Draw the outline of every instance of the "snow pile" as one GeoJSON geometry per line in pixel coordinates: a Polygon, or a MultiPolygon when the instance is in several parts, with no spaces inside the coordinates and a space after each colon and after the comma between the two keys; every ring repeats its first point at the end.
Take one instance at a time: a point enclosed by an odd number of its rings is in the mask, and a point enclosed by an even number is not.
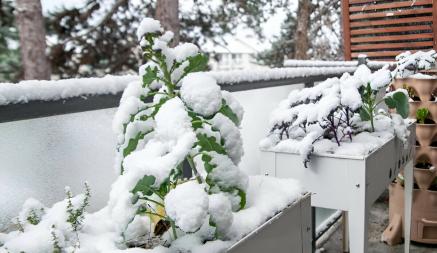
{"type": "MultiPolygon", "coordinates": [[[[154,249],[146,249],[139,247],[122,249],[123,239],[115,230],[113,222],[109,216],[108,207],[94,213],[85,213],[83,228],[78,235],[80,239],[80,248],[75,249],[73,244],[69,249],[78,252],[99,252],[110,253],[121,252],[168,253],[185,252],[218,253],[223,251],[265,222],[274,215],[301,198],[305,192],[297,181],[292,179],[282,179],[260,176],[250,176],[249,181],[249,186],[247,190],[247,204],[246,208],[237,212],[232,212],[224,194],[214,194],[209,196],[209,209],[212,216],[212,221],[222,224],[219,231],[222,235],[222,240],[209,241],[204,243],[205,239],[210,238],[212,231],[209,225],[209,219],[204,219],[200,230],[180,237],[172,243],[170,247],[159,246],[154,249]]],[[[39,253],[54,252],[53,234],[55,234],[60,246],[64,246],[70,242],[64,241],[67,237],[65,233],[70,230],[66,218],[65,208],[67,203],[62,201],[46,209],[46,213],[40,223],[36,225],[27,224],[24,232],[15,231],[9,234],[0,234],[0,252],[5,252],[17,253],[22,251],[39,253]]],[[[206,205],[205,199],[208,195],[193,182],[184,183],[185,189],[168,197],[185,197],[177,200],[176,213],[190,216],[194,218],[195,214],[203,216],[203,212],[199,214],[196,210],[183,209],[189,204],[183,204],[184,200],[201,202],[202,205],[206,205]]],[[[131,224],[132,225],[125,235],[125,239],[145,234],[150,232],[150,218],[147,216],[137,217],[131,224]]],[[[73,199],[75,204],[80,203],[82,197],[81,195],[73,199]]],[[[75,238],[75,234],[67,236],[75,238]]]]}
{"type": "Polygon", "coordinates": [[[0,105],[23,103],[36,100],[51,101],[76,97],[101,94],[116,94],[123,91],[126,87],[126,83],[139,79],[134,75],[117,76],[107,75],[105,77],[99,78],[66,79],[57,81],[40,81],[36,80],[24,81],[15,84],[11,83],[0,83],[0,105]]]}
{"type": "Polygon", "coordinates": [[[181,96],[189,108],[198,113],[204,116],[209,116],[217,112],[220,108],[222,104],[222,97],[221,93],[220,88],[217,84],[215,79],[208,75],[205,75],[201,73],[192,73],[183,79],[181,89],[181,96]]]}
{"type": "Polygon", "coordinates": [[[137,34],[138,40],[142,40],[141,39],[145,34],[150,33],[157,33],[162,32],[162,28],[160,22],[151,18],[144,18],[141,22],[137,30],[137,34]]]}
{"type": "Polygon", "coordinates": [[[178,227],[187,232],[194,232],[200,227],[207,216],[207,211],[209,207],[209,202],[207,193],[204,190],[198,183],[192,181],[180,185],[169,192],[169,193],[165,198],[165,205],[167,214],[173,219],[178,227]]]}

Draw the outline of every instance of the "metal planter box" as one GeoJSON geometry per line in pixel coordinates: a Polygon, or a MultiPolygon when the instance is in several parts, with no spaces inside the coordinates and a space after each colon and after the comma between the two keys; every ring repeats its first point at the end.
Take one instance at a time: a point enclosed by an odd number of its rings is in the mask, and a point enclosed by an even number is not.
{"type": "Polygon", "coordinates": [[[411,201],[413,182],[413,163],[415,148],[415,124],[410,124],[409,129],[411,133],[406,147],[398,138],[393,138],[376,150],[365,156],[316,155],[312,155],[308,168],[304,167],[300,154],[265,151],[261,151],[261,173],[272,176],[283,178],[294,178],[300,181],[305,188],[312,193],[311,202],[312,207],[321,207],[347,211],[349,220],[349,231],[350,253],[367,253],[368,236],[367,238],[369,210],[371,205],[395,178],[403,167],[404,171],[406,204],[405,209],[406,224],[405,229],[405,252],[409,252],[410,225],[411,213],[411,201]]]}
{"type": "Polygon", "coordinates": [[[286,253],[310,253],[312,250],[312,240],[311,215],[310,194],[308,193],[302,198],[286,208],[268,220],[263,224],[240,240],[229,249],[228,249],[227,253],[246,253],[263,252],[286,253]]]}

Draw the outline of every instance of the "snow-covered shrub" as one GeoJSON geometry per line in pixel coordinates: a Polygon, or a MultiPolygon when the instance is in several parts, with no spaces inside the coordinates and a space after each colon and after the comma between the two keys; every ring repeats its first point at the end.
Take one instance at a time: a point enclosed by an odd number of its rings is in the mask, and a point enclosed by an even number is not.
{"type": "Polygon", "coordinates": [[[226,193],[234,211],[244,207],[247,178],[237,167],[242,155],[242,143],[238,127],[241,121],[242,108],[228,93],[222,92],[215,79],[207,74],[199,71],[205,70],[207,66],[207,57],[201,54],[195,45],[188,43],[181,44],[173,48],[167,46],[173,35],[170,31],[163,33],[158,21],[146,18],[138,31],[144,58],[148,61],[139,69],[143,81],[130,83],[124,94],[114,122],[114,128],[118,135],[119,172],[133,177],[131,182],[137,182],[131,187],[132,203],[144,212],[152,216],[156,215],[167,221],[173,230],[173,236],[176,237],[176,227],[186,232],[193,232],[200,228],[208,212],[208,194],[226,193]],[[184,182],[182,175],[182,165],[185,160],[190,165],[196,182],[184,182]],[[164,207],[163,212],[159,214],[152,210],[159,206],[164,207]]]}
{"type": "Polygon", "coordinates": [[[168,246],[179,237],[183,243],[193,233],[200,232],[196,239],[199,243],[219,239],[231,239],[225,235],[233,223],[234,212],[245,208],[248,178],[237,166],[243,154],[242,143],[239,128],[244,110],[229,92],[222,91],[214,78],[200,71],[207,69],[207,57],[201,54],[196,46],[189,43],[181,44],[173,48],[168,46],[174,34],[162,30],[159,21],[145,18],[138,30],[138,36],[146,63],[139,68],[141,81],[130,83],[124,92],[114,119],[113,126],[117,139],[116,168],[120,175],[112,186],[107,206],[97,212],[89,214],[84,211],[89,201],[89,189],[87,184],[85,194],[73,197],[70,189],[66,189],[67,198],[47,209],[35,201],[28,201],[19,220],[23,229],[6,234],[0,234],[0,252],[110,252],[131,247],[154,248],[158,251],[168,246]],[[189,179],[182,178],[184,161],[191,167],[193,177],[189,179]],[[32,241],[23,246],[22,241],[32,241]]]}
{"type": "MultiPolygon", "coordinates": [[[[365,132],[371,133],[385,131],[390,127],[392,132],[396,133],[399,138],[405,139],[405,131],[399,131],[400,127],[406,130],[405,126],[393,126],[397,123],[402,124],[398,117],[406,118],[409,114],[408,93],[402,89],[383,94],[395,77],[413,74],[421,70],[430,68],[435,61],[436,54],[433,50],[429,52],[405,53],[398,56],[396,64],[392,67],[388,65],[373,73],[366,65],[360,65],[353,75],[346,73],[340,78],[331,78],[313,87],[300,90],[293,90],[286,100],[282,101],[279,106],[273,113],[271,119],[271,129],[268,137],[261,141],[260,146],[265,149],[275,149],[279,151],[290,151],[299,153],[303,156],[305,167],[309,161],[310,156],[315,150],[323,152],[334,152],[333,142],[339,147],[344,143],[351,143],[356,135],[365,132]],[[391,114],[379,108],[383,101],[389,109],[396,109],[396,113],[391,114]]],[[[369,145],[365,148],[361,148],[361,152],[369,151],[374,145],[369,145]]]]}

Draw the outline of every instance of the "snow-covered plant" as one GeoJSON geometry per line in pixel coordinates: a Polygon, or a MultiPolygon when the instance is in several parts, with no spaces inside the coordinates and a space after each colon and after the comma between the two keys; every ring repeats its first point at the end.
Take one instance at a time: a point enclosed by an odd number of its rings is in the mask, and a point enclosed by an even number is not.
{"type": "Polygon", "coordinates": [[[73,205],[72,201],[73,195],[69,187],[66,187],[65,190],[66,194],[67,204],[66,210],[68,214],[68,217],[67,222],[70,223],[72,228],[75,233],[77,233],[79,229],[80,229],[84,219],[85,210],[86,208],[89,204],[89,199],[91,196],[90,190],[89,186],[87,182],[85,182],[85,189],[84,198],[83,198],[81,203],[77,208],[73,205]]]}
{"type": "Polygon", "coordinates": [[[416,112],[416,117],[418,121],[419,122],[417,123],[424,124],[426,119],[430,113],[428,109],[426,108],[419,108],[416,112]]]}
{"type": "Polygon", "coordinates": [[[231,210],[239,210],[245,206],[247,178],[237,167],[243,153],[242,142],[238,127],[242,119],[243,109],[227,91],[221,91],[214,78],[201,71],[207,68],[207,57],[200,53],[194,44],[184,43],[172,48],[168,46],[174,34],[162,30],[159,21],[145,18],[138,29],[138,37],[146,63],[139,70],[142,81],[129,84],[123,95],[114,122],[114,128],[118,135],[118,156],[117,169],[124,177],[130,180],[122,187],[130,187],[130,201],[136,211],[131,215],[129,223],[134,222],[136,216],[149,216],[155,228],[155,236],[162,234],[162,229],[171,228],[173,238],[177,237],[178,229],[186,233],[196,232],[208,216],[210,224],[216,228],[217,235],[224,231],[232,220],[231,210]],[[183,179],[183,162],[187,161],[192,171],[193,179],[188,181],[183,179]],[[221,222],[225,216],[227,221],[221,222]],[[156,229],[158,222],[160,227],[156,229]]]}
{"type": "MultiPolygon", "coordinates": [[[[365,132],[371,133],[376,131],[375,123],[376,119],[386,123],[380,125],[385,127],[396,124],[403,124],[401,120],[409,115],[408,92],[402,89],[383,94],[395,77],[409,75],[430,67],[435,63],[436,54],[433,50],[429,52],[405,53],[399,56],[395,65],[388,65],[373,73],[366,65],[360,65],[353,75],[346,73],[340,78],[331,78],[314,87],[292,91],[286,100],[282,101],[279,106],[273,113],[271,120],[271,129],[268,137],[261,142],[261,147],[269,149],[274,147],[278,150],[285,150],[299,153],[303,156],[305,167],[310,160],[310,156],[314,151],[314,144],[323,140],[331,140],[338,146],[346,142],[352,142],[355,135],[365,132]],[[396,115],[381,110],[380,105],[383,101],[388,108],[396,110],[396,115]],[[283,140],[294,140],[285,142],[281,146],[283,140]]],[[[318,146],[320,150],[334,150],[330,142],[323,142],[325,144],[318,146]]],[[[406,140],[404,131],[394,130],[399,138],[406,140]]]]}
{"type": "Polygon", "coordinates": [[[22,211],[21,211],[16,219],[16,224],[19,230],[22,232],[30,226],[28,225],[36,225],[41,221],[42,217],[45,213],[45,206],[41,204],[38,200],[32,198],[28,198],[24,203],[22,211]]]}

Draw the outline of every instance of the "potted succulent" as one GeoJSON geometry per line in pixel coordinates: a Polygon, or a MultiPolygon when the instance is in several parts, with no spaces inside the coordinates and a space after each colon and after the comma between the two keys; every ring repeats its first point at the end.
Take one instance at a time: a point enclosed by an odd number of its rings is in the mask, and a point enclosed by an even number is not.
{"type": "MultiPolygon", "coordinates": [[[[409,115],[408,92],[402,89],[383,94],[396,76],[405,76],[430,67],[435,60],[436,55],[434,51],[411,54],[407,53],[397,56],[397,64],[391,69],[387,66],[373,73],[364,65],[359,66],[353,75],[346,73],[340,78],[331,78],[312,88],[292,91],[286,100],[282,101],[278,107],[272,114],[270,133],[260,144],[262,152],[262,172],[273,176],[297,178],[309,191],[316,193],[311,197],[312,206],[343,210],[349,212],[349,233],[351,252],[367,252],[367,223],[369,207],[394,179],[402,167],[406,167],[406,189],[412,189],[412,173],[415,137],[409,133],[416,131],[413,122],[405,119],[409,115]],[[390,113],[383,109],[383,104],[390,109],[394,109],[396,113],[390,113]]],[[[411,191],[407,194],[407,206],[411,206],[411,191]]],[[[408,242],[404,247],[409,248],[408,242]]],[[[405,231],[410,231],[406,226],[405,231]]]]}
{"type": "Polygon", "coordinates": [[[141,23],[137,33],[146,63],[139,69],[141,80],[130,83],[124,92],[113,125],[117,138],[116,170],[121,174],[112,185],[107,206],[94,213],[87,213],[86,208],[90,200],[90,188],[86,183],[85,194],[74,196],[70,190],[66,188],[66,199],[55,204],[49,208],[32,199],[26,202],[16,222],[18,230],[4,234],[0,233],[0,252],[179,252],[248,252],[254,248],[263,251],[287,252],[291,247],[301,252],[311,252],[311,234],[309,197],[297,181],[260,176],[249,177],[238,168],[243,152],[239,127],[243,114],[243,109],[230,93],[221,90],[214,78],[201,71],[206,69],[207,59],[194,44],[186,43],[172,48],[168,45],[174,35],[170,32],[163,32],[160,22],[146,17],[141,23]],[[182,166],[186,161],[192,173],[192,178],[184,178],[182,166]],[[284,237],[272,236],[279,231],[288,235],[284,237]]]}

